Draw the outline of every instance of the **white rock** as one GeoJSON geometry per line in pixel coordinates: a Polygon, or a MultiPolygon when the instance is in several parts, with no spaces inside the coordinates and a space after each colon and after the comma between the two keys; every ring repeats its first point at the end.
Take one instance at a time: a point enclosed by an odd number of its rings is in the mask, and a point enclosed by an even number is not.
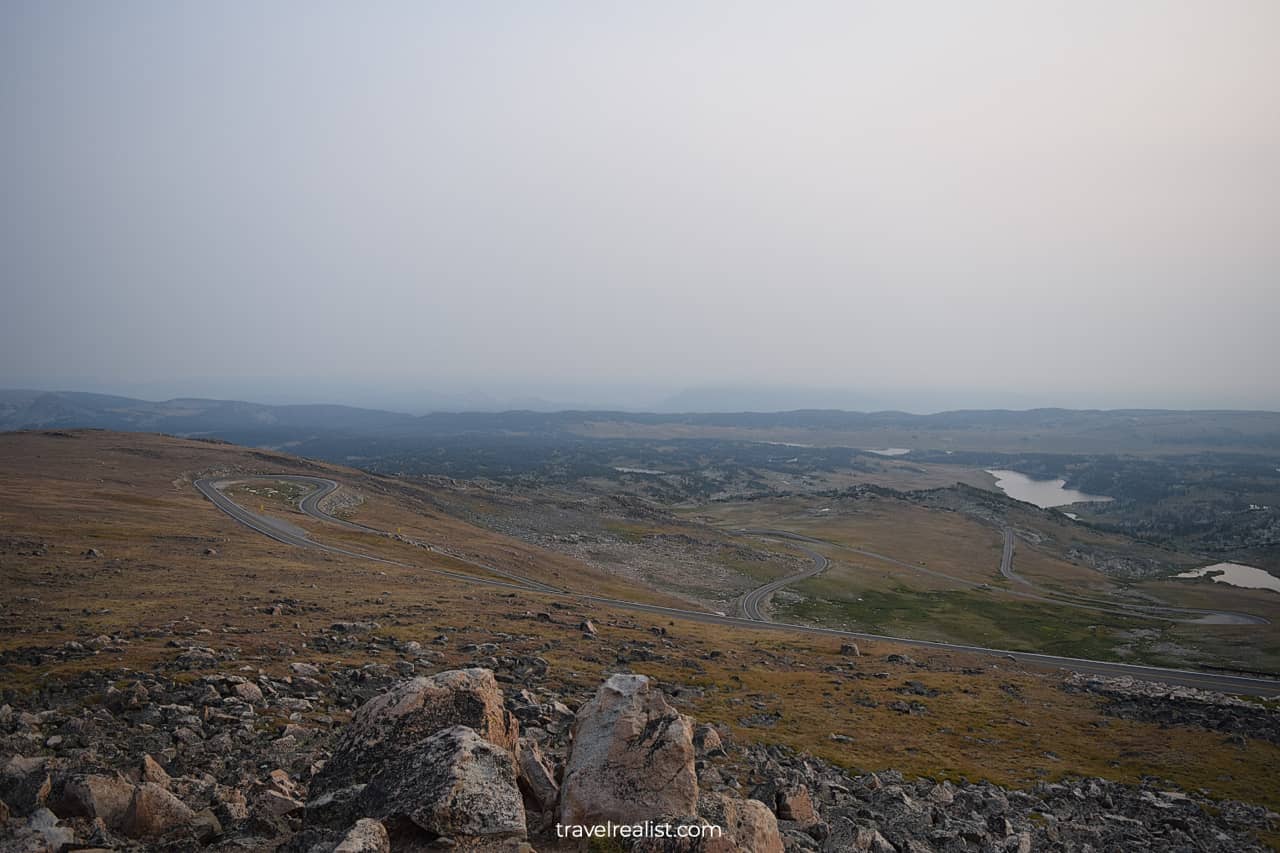
{"type": "Polygon", "coordinates": [[[594,698],[579,710],[572,731],[572,741],[561,796],[561,823],[567,825],[598,825],[606,822],[631,823],[666,815],[694,815],[698,796],[691,725],[643,675],[615,674],[599,690],[594,698]]]}

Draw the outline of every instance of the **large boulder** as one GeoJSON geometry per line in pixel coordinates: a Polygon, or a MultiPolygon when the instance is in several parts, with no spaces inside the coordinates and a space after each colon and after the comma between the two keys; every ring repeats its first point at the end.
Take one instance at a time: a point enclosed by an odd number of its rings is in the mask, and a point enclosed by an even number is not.
{"type": "Polygon", "coordinates": [[[144,783],[135,788],[122,822],[121,828],[125,834],[132,838],[154,839],[191,824],[195,813],[173,794],[161,786],[154,783],[144,783]]]}
{"type": "Polygon", "coordinates": [[[133,798],[134,786],[123,779],[102,775],[77,775],[67,780],[63,786],[57,802],[51,808],[60,818],[83,817],[91,819],[101,819],[106,826],[114,829],[121,825],[133,798]]]}
{"type": "Polygon", "coordinates": [[[387,762],[396,758],[405,750],[441,730],[456,725],[466,726],[494,745],[513,752],[518,748],[518,722],[504,707],[502,694],[491,670],[473,668],[442,672],[430,677],[418,677],[400,683],[361,706],[348,726],[344,729],[332,756],[312,784],[310,790],[312,796],[365,783],[387,762]]]}
{"type": "Polygon", "coordinates": [[[359,812],[381,820],[394,840],[431,839],[441,836],[482,840],[523,839],[526,832],[525,813],[517,784],[515,762],[511,754],[464,726],[453,726],[408,747],[381,768],[359,795],[359,812]]]}
{"type": "Polygon", "coordinates": [[[573,725],[572,740],[561,793],[561,823],[567,825],[591,825],[638,822],[664,815],[694,815],[698,797],[691,723],[668,704],[662,693],[643,675],[615,674],[599,689],[595,697],[581,708],[573,725]]]}

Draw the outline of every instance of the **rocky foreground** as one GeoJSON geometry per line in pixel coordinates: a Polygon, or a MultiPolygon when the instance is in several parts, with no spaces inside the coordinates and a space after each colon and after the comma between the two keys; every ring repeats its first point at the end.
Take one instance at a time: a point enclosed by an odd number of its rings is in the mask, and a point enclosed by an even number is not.
{"type": "Polygon", "coordinates": [[[1103,712],[1110,716],[1157,723],[1163,726],[1176,725],[1196,727],[1226,733],[1229,741],[1241,747],[1247,747],[1250,737],[1280,745],[1280,715],[1271,709],[1233,697],[1202,690],[1140,681],[1129,677],[1104,677],[1092,675],[1074,674],[1063,683],[1064,690],[1093,693],[1108,699],[1103,712]]]}
{"type": "MultiPolygon", "coordinates": [[[[1280,816],[1249,804],[1208,800],[1194,793],[1081,778],[1015,791],[988,784],[907,780],[894,773],[855,775],[784,748],[728,744],[724,732],[679,714],[656,684],[643,675],[617,673],[576,709],[564,697],[515,685],[536,683],[545,663],[533,657],[513,662],[520,678],[481,667],[415,675],[412,665],[372,665],[323,673],[311,664],[293,663],[289,677],[96,672],[33,692],[23,707],[0,706],[0,849],[8,851],[123,850],[275,850],[284,853],[349,853],[428,850],[838,851],[1261,850],[1252,833],[1275,828],[1280,816]],[[724,830],[720,837],[580,839],[570,827],[650,822],[676,826],[713,825],[724,830]]],[[[1118,691],[1119,686],[1080,683],[1071,688],[1118,691]]]]}

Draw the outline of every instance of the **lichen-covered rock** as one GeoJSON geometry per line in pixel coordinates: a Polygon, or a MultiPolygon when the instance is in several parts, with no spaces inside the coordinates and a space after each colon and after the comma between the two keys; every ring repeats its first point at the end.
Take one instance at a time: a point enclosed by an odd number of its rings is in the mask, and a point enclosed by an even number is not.
{"type": "Polygon", "coordinates": [[[711,725],[704,724],[697,727],[694,732],[693,740],[699,756],[708,756],[715,757],[724,755],[723,743],[718,731],[711,725]]]}
{"type": "Polygon", "coordinates": [[[75,842],[75,835],[72,829],[60,825],[57,816],[49,809],[41,807],[34,811],[25,825],[15,829],[9,838],[0,843],[0,849],[7,853],[57,853],[75,842]]]}
{"type": "Polygon", "coordinates": [[[274,789],[269,789],[262,792],[257,799],[257,804],[262,812],[278,817],[282,817],[299,811],[304,808],[304,803],[300,800],[274,789]]]}
{"type": "Polygon", "coordinates": [[[134,791],[133,785],[121,779],[107,776],[90,774],[74,776],[65,782],[53,810],[61,818],[81,817],[101,819],[106,826],[113,829],[120,826],[131,803],[134,791]]]}
{"type": "Polygon", "coordinates": [[[193,835],[204,844],[222,834],[222,826],[212,809],[206,808],[194,814],[190,826],[193,835]]]}
{"type": "Polygon", "coordinates": [[[896,853],[897,848],[876,829],[869,827],[858,827],[855,831],[851,841],[851,849],[856,853],[896,853]]]}
{"type": "Polygon", "coordinates": [[[212,799],[212,809],[221,822],[228,823],[235,823],[247,819],[250,813],[247,800],[243,792],[237,789],[227,788],[219,785],[215,787],[212,799]]]}
{"type": "Polygon", "coordinates": [[[508,751],[489,742],[467,727],[454,725],[403,750],[396,758],[385,763],[359,795],[359,809],[363,814],[381,819],[392,835],[481,839],[523,839],[526,833],[525,814],[516,779],[515,761],[508,751]]]}
{"type": "Polygon", "coordinates": [[[773,778],[757,786],[752,792],[752,797],[765,803],[773,812],[778,820],[794,824],[800,829],[817,826],[823,821],[814,803],[808,786],[799,780],[799,776],[794,774],[787,778],[773,778]]]}
{"type": "Polygon", "coordinates": [[[521,791],[525,796],[529,810],[542,817],[540,824],[549,824],[559,798],[559,785],[538,744],[533,740],[522,738],[517,759],[518,769],[518,783],[521,791]]]}
{"type": "Polygon", "coordinates": [[[700,796],[698,806],[699,816],[711,824],[722,828],[727,838],[732,842],[734,850],[743,853],[782,853],[784,848],[775,816],[764,803],[753,799],[740,799],[717,793],[706,793],[700,796]]]}
{"type": "Polygon", "coordinates": [[[643,675],[615,674],[599,689],[595,697],[580,710],[575,720],[561,797],[561,824],[572,825],[635,822],[663,815],[694,815],[698,796],[691,725],[643,675]]]}
{"type": "Polygon", "coordinates": [[[806,786],[802,784],[780,788],[776,795],[776,814],[779,819],[795,822],[805,826],[819,822],[819,817],[806,786]]]}
{"type": "Polygon", "coordinates": [[[164,769],[149,753],[143,757],[140,770],[141,781],[150,782],[160,785],[164,787],[168,787],[171,781],[169,774],[164,769]]]}
{"type": "Polygon", "coordinates": [[[349,825],[360,816],[358,812],[359,800],[367,784],[356,784],[342,788],[334,788],[306,802],[305,807],[304,822],[309,827],[324,827],[333,828],[349,825]]]}
{"type": "Polygon", "coordinates": [[[0,795],[12,810],[19,815],[26,815],[45,805],[51,790],[51,780],[47,760],[42,757],[13,756],[5,764],[0,773],[0,795]]]}
{"type": "Polygon", "coordinates": [[[242,700],[254,705],[258,705],[262,704],[264,700],[264,696],[260,687],[254,683],[245,681],[233,685],[232,689],[233,695],[242,700]]]}
{"type": "Polygon", "coordinates": [[[380,821],[368,818],[363,818],[356,823],[333,849],[332,853],[390,853],[390,844],[388,834],[380,821]]]}
{"type": "Polygon", "coordinates": [[[173,794],[161,786],[154,783],[143,783],[136,788],[121,825],[122,830],[128,837],[153,839],[189,825],[194,817],[193,811],[173,794]]]}
{"type": "Polygon", "coordinates": [[[491,670],[475,668],[442,672],[430,677],[418,677],[400,683],[361,706],[350,723],[343,731],[333,755],[311,785],[311,796],[367,782],[387,762],[439,731],[452,726],[466,726],[491,743],[513,753],[518,747],[518,722],[504,707],[502,694],[491,670]]]}

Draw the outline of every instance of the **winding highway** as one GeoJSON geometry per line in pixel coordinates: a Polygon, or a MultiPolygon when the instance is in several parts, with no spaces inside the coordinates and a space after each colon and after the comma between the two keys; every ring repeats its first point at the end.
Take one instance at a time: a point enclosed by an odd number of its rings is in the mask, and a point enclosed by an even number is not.
{"type": "MultiPolygon", "coordinates": [[[[1197,624],[1270,624],[1266,618],[1247,613],[1176,607],[1161,605],[1130,604],[1063,593],[1038,586],[1013,570],[1014,536],[1012,528],[1004,528],[1000,572],[1006,578],[1028,589],[1000,589],[1003,595],[1096,612],[1197,624]]],[[[750,528],[732,531],[737,534],[790,540],[794,542],[830,547],[904,568],[972,590],[989,590],[990,586],[983,582],[961,577],[907,562],[872,551],[783,530],[767,528],[750,528]]],[[[768,585],[768,596],[788,585],[810,577],[825,569],[826,565],[817,571],[810,571],[775,581],[768,585]]],[[[765,619],[758,609],[745,614],[750,618],[765,619]]],[[[751,592],[749,596],[766,590],[762,588],[751,592]]],[[[812,549],[804,548],[812,556],[816,556],[812,549]]]]}
{"type": "MultiPolygon", "coordinates": [[[[1036,597],[1066,606],[1110,612],[1117,612],[1173,621],[1203,624],[1247,624],[1262,625],[1269,624],[1269,620],[1257,615],[1233,611],[1222,611],[1154,604],[1136,604],[1113,601],[1047,589],[1016,573],[1013,567],[1014,545],[1014,534],[1011,528],[1006,527],[1003,531],[1003,543],[1000,572],[1003,577],[1037,592],[1036,597]]],[[[1008,593],[1018,594],[1015,590],[1008,593]]]]}
{"type": "MultiPolygon", "coordinates": [[[[829,567],[830,561],[827,557],[812,549],[802,545],[797,545],[812,561],[812,567],[802,572],[781,578],[750,591],[741,598],[739,604],[740,613],[746,618],[758,621],[770,621],[761,608],[768,603],[776,592],[788,585],[817,576],[829,567]]],[[[758,535],[772,535],[761,531],[758,535]]],[[[758,531],[742,531],[756,534],[758,531]]]]}
{"type": "MultiPolygon", "coordinates": [[[[815,566],[803,573],[775,581],[760,589],[776,588],[755,598],[754,612],[761,618],[744,618],[596,596],[563,590],[511,572],[501,572],[502,578],[482,577],[430,566],[402,562],[322,543],[300,528],[285,521],[249,511],[222,494],[221,487],[252,480],[287,481],[313,486],[313,491],[300,501],[299,508],[312,518],[385,537],[391,534],[331,516],[320,503],[340,485],[328,478],[293,475],[256,475],[236,478],[202,478],[193,484],[215,507],[239,523],[282,544],[428,572],[472,584],[525,591],[669,617],[675,619],[746,629],[825,636],[866,641],[883,641],[923,649],[1004,657],[1024,664],[1113,677],[1125,676],[1143,680],[1243,695],[1280,696],[1280,680],[1227,673],[1193,671],[1097,661],[1036,653],[1006,650],[766,621],[759,609],[777,589],[803,578],[814,576],[827,567],[826,558],[812,551],[815,566]]],[[[753,531],[749,533],[828,544],[784,531],[753,531]]],[[[475,564],[487,572],[500,571],[479,563],[475,564]]]]}
{"type": "Polygon", "coordinates": [[[221,488],[253,479],[294,482],[313,486],[314,490],[300,501],[299,508],[309,516],[350,529],[390,538],[391,534],[330,515],[320,508],[319,502],[339,487],[337,482],[329,479],[296,475],[279,475],[270,477],[220,479],[206,478],[197,480],[194,485],[204,496],[225,513],[245,526],[283,544],[407,568],[417,568],[434,574],[470,582],[478,582],[508,588],[550,593],[564,593],[558,588],[451,554],[446,554],[452,559],[470,562],[478,568],[508,578],[507,582],[482,578],[469,574],[393,560],[320,542],[311,538],[306,531],[286,521],[246,510],[222,493],[221,488]]]}

